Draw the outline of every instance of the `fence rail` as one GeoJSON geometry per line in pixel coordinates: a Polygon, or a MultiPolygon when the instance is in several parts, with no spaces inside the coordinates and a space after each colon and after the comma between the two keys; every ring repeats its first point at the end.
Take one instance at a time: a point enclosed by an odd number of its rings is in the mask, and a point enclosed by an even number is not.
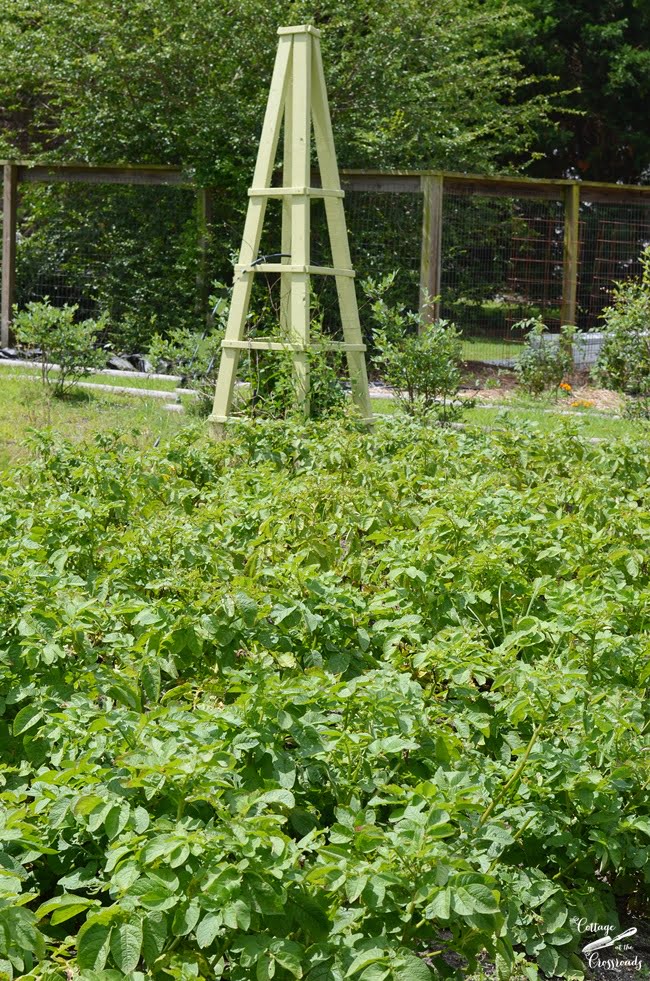
{"type": "MultiPolygon", "coordinates": [[[[424,308],[426,298],[437,297],[427,314],[452,318],[475,345],[476,361],[507,357],[521,336],[511,329],[519,320],[541,315],[553,330],[568,322],[585,329],[594,327],[616,281],[638,273],[640,251],[650,240],[650,187],[561,180],[471,175],[429,170],[395,172],[342,170],[353,261],[359,277],[377,277],[398,269],[397,292],[405,304],[424,308]]],[[[44,163],[2,160],[3,178],[2,282],[0,304],[0,345],[9,344],[13,304],[41,294],[26,282],[19,257],[38,252],[29,269],[45,264],[49,277],[77,276],[69,295],[80,295],[85,289],[80,260],[74,264],[62,244],[59,255],[48,257],[46,235],[39,253],[35,246],[35,231],[57,208],[78,208],[77,249],[86,249],[88,270],[93,261],[102,269],[87,277],[109,277],[112,290],[119,290],[119,262],[107,274],[94,239],[101,233],[106,237],[105,251],[115,246],[109,234],[120,194],[125,195],[119,221],[128,226],[130,208],[141,216],[168,207],[170,228],[148,250],[148,262],[154,262],[153,248],[171,247],[172,236],[191,236],[192,270],[175,258],[168,273],[178,278],[177,289],[194,294],[185,298],[186,309],[205,315],[210,282],[228,265],[229,253],[238,238],[221,229],[217,250],[210,232],[216,210],[243,208],[227,191],[198,188],[192,176],[178,167],[44,163]],[[34,215],[21,218],[18,201],[36,186],[55,192],[57,184],[64,194],[34,215]],[[82,184],[89,189],[65,192],[65,186],[82,184]],[[184,196],[182,209],[172,189],[184,196]],[[159,188],[147,196],[146,188],[159,188]]],[[[139,231],[143,239],[149,232],[145,221],[139,231]]],[[[270,245],[277,229],[270,227],[270,245]]],[[[133,289],[127,277],[123,289],[133,289]]]]}

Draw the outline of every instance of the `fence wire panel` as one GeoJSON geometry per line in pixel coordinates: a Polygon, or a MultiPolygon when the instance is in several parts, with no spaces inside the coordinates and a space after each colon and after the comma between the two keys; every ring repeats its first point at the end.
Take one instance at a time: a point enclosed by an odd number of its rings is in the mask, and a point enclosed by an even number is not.
{"type": "Polygon", "coordinates": [[[614,282],[641,275],[640,253],[650,242],[650,201],[630,204],[594,202],[583,200],[580,207],[580,223],[579,228],[580,250],[579,272],[577,298],[578,310],[578,325],[584,329],[598,329],[603,308],[610,303],[614,282]]]}
{"type": "MultiPolygon", "coordinates": [[[[247,336],[281,336],[281,320],[289,316],[289,291],[283,294],[280,274],[260,270],[253,277],[247,329],[247,336]]],[[[342,339],[342,334],[335,280],[332,276],[313,275],[311,279],[312,303],[312,328],[317,331],[322,321],[327,336],[337,340],[342,339]]],[[[257,261],[266,260],[274,264],[281,263],[284,258],[289,263],[291,246],[282,242],[282,200],[270,198],[267,203],[260,244],[255,257],[257,261]]],[[[315,198],[311,200],[311,263],[318,266],[331,267],[333,263],[323,201],[315,198]]]]}
{"type": "Polygon", "coordinates": [[[394,285],[387,297],[388,302],[405,305],[408,309],[417,310],[419,302],[419,285],[423,202],[421,194],[348,190],[344,199],[352,263],[355,271],[362,327],[367,338],[372,326],[368,305],[364,300],[361,284],[367,278],[378,280],[392,272],[396,273],[394,285]]]}
{"type": "Polygon", "coordinates": [[[485,361],[509,361],[516,357],[523,335],[521,329],[513,329],[520,321],[540,316],[551,329],[559,327],[562,289],[564,216],[562,203],[558,201],[496,197],[446,192],[443,199],[441,287],[441,315],[455,322],[466,338],[465,355],[468,360],[485,361]]]}
{"type": "MultiPolygon", "coordinates": [[[[105,339],[127,351],[146,350],[154,333],[168,334],[176,328],[205,329],[208,296],[214,283],[231,284],[231,260],[238,252],[246,202],[234,201],[227,191],[198,193],[188,186],[47,182],[19,182],[15,299],[18,307],[47,297],[54,305],[77,304],[80,317],[108,315],[110,326],[105,339]]],[[[516,324],[539,316],[553,332],[559,329],[562,315],[572,316],[573,234],[564,240],[575,212],[563,204],[572,200],[567,183],[527,182],[525,191],[514,180],[441,174],[443,188],[440,251],[440,315],[456,323],[463,333],[465,360],[510,363],[519,355],[524,332],[516,324]]],[[[429,256],[422,256],[423,204],[420,175],[355,174],[346,192],[344,204],[364,338],[371,343],[373,326],[369,302],[364,297],[363,282],[396,274],[387,301],[414,311],[419,307],[421,276],[428,289],[436,281],[438,254],[437,230],[427,222],[429,256]]],[[[650,241],[650,195],[613,186],[581,184],[578,228],[576,322],[580,330],[598,329],[615,282],[640,274],[639,254],[650,241]]],[[[279,275],[259,273],[253,288],[250,325],[252,333],[275,333],[279,327],[281,286],[279,275]]],[[[324,333],[336,339],[343,338],[334,277],[313,276],[314,316],[324,333]]],[[[282,241],[282,202],[270,199],[258,254],[278,258],[291,247],[282,241]]],[[[323,266],[333,265],[323,200],[312,198],[312,263],[323,266]]],[[[11,309],[11,276],[5,276],[4,308],[11,309]]]]}
{"type": "Polygon", "coordinates": [[[77,304],[80,316],[93,317],[106,313],[110,320],[109,337],[119,338],[131,351],[144,344],[154,331],[165,333],[176,327],[199,327],[201,311],[197,309],[198,248],[195,192],[184,188],[159,186],[60,184],[22,184],[18,214],[16,297],[19,309],[30,301],[48,299],[53,305],[77,304]]]}

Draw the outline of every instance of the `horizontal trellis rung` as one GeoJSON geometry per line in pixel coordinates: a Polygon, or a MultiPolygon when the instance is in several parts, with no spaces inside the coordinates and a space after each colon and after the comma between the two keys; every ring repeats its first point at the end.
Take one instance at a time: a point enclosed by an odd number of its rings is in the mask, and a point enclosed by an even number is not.
{"type": "Polygon", "coordinates": [[[224,339],[221,343],[222,348],[238,350],[261,350],[282,351],[305,352],[310,349],[315,350],[366,351],[366,345],[353,343],[332,341],[316,342],[306,346],[300,343],[284,342],[262,338],[253,340],[230,340],[224,339]]]}
{"type": "Polygon", "coordinates": [[[283,187],[249,188],[248,195],[252,197],[273,197],[296,196],[327,197],[340,198],[345,198],[345,191],[338,189],[326,189],[318,187],[303,186],[283,187]]]}
{"type": "Polygon", "coordinates": [[[235,274],[262,272],[271,273],[286,273],[339,276],[343,277],[354,278],[355,273],[352,269],[338,268],[310,265],[298,265],[275,263],[259,263],[255,265],[235,265],[235,274]]]}

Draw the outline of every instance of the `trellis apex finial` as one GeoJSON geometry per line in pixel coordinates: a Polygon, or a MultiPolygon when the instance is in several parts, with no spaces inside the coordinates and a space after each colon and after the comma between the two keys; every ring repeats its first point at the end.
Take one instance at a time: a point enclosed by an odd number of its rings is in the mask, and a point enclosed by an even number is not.
{"type": "Polygon", "coordinates": [[[293,26],[279,27],[276,34],[281,35],[307,33],[320,38],[321,34],[321,31],[311,25],[301,25],[297,26],[293,26]]]}

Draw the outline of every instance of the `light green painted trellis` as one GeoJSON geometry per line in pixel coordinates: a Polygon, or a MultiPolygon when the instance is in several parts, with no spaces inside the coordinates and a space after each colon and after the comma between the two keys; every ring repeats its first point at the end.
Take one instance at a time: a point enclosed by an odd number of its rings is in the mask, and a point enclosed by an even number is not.
{"type": "Polygon", "coordinates": [[[210,420],[217,434],[229,420],[239,359],[242,350],[290,351],[293,357],[296,398],[305,417],[310,413],[309,363],[311,310],[310,275],[335,275],[344,341],[319,342],[319,347],[346,352],[353,398],[365,421],[372,422],[363,340],[361,333],[341,190],[320,48],[320,32],[311,26],[279,27],[280,37],[249,201],[238,264],[235,273],[230,311],[222,349],[213,410],[210,420]],[[280,313],[281,339],[269,338],[246,339],[244,335],[255,273],[280,273],[280,313]],[[259,261],[258,254],[267,202],[272,197],[282,199],[281,262],[259,261]],[[311,265],[311,197],[324,198],[333,267],[311,265]],[[283,177],[282,187],[270,187],[283,120],[284,124],[283,177]],[[312,122],[322,188],[311,187],[311,152],[312,122]]]}

